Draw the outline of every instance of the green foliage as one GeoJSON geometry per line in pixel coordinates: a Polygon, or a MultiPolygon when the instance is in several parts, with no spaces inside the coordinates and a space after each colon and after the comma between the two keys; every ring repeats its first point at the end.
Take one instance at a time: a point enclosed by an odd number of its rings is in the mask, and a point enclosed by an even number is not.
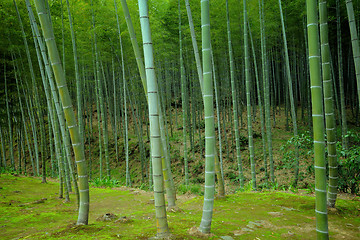
{"type": "Polygon", "coordinates": [[[201,150],[204,150],[205,141],[205,137],[202,136],[200,141],[196,141],[193,147],[193,149],[190,149],[196,153],[200,153],[201,150]]]}
{"type": "Polygon", "coordinates": [[[197,184],[191,184],[187,186],[184,184],[182,184],[177,187],[177,191],[182,194],[190,193],[193,194],[199,195],[203,195],[204,193],[201,186],[197,184]]]}
{"type": "Polygon", "coordinates": [[[248,180],[248,182],[244,184],[244,187],[240,190],[244,192],[249,192],[253,190],[253,187],[252,189],[253,183],[251,179],[249,182],[248,180]]]}
{"type": "Polygon", "coordinates": [[[9,175],[17,176],[21,174],[22,173],[17,170],[11,169],[13,168],[8,168],[0,167],[0,174],[11,174],[9,175]]]}
{"type": "MultiPolygon", "coordinates": [[[[264,182],[258,185],[258,189],[261,190],[281,191],[290,191],[293,193],[298,193],[298,189],[292,184],[288,185],[283,184],[279,184],[276,180],[275,182],[264,182]]],[[[251,183],[250,181],[245,187],[245,190],[248,185],[249,185],[251,191],[251,183]]]]}
{"type": "Polygon", "coordinates": [[[348,138],[349,142],[355,144],[360,143],[360,134],[357,132],[349,130],[345,136],[343,137],[348,138]]]}
{"type": "MultiPolygon", "coordinates": [[[[359,194],[360,188],[360,146],[355,145],[346,150],[342,147],[340,141],[337,144],[338,161],[339,167],[338,169],[339,173],[339,183],[338,189],[342,192],[355,194],[359,194]]],[[[299,137],[293,137],[286,142],[287,143],[280,147],[283,154],[282,164],[279,164],[278,169],[293,169],[295,162],[295,147],[298,147],[299,151],[299,155],[300,159],[305,159],[310,157],[313,153],[313,140],[311,137],[309,132],[304,133],[297,136],[299,137]]],[[[360,142],[360,136],[357,132],[349,131],[345,137],[349,138],[351,143],[355,144],[360,142]]],[[[314,166],[310,163],[306,168],[306,174],[313,175],[314,173],[314,166]]],[[[305,178],[304,173],[300,173],[300,178],[305,178]]],[[[276,185],[274,189],[279,189],[276,185]]],[[[311,189],[308,191],[312,191],[311,189]]]]}
{"type": "Polygon", "coordinates": [[[286,143],[287,144],[282,145],[280,149],[282,153],[283,158],[282,159],[282,164],[278,164],[278,169],[283,169],[281,168],[289,169],[293,169],[295,166],[296,153],[295,149],[298,148],[299,152],[299,160],[307,158],[313,154],[313,140],[309,132],[307,130],[306,132],[297,136],[295,136],[289,139],[286,143]]]}
{"type": "Polygon", "coordinates": [[[298,189],[293,185],[292,184],[288,187],[288,191],[290,191],[294,193],[298,193],[298,189]]]}
{"type": "Polygon", "coordinates": [[[229,171],[225,173],[225,178],[230,180],[231,182],[238,181],[238,177],[239,177],[237,172],[235,171],[229,171]]]}
{"type": "Polygon", "coordinates": [[[339,179],[338,186],[338,190],[346,193],[359,194],[360,186],[360,146],[355,146],[348,149],[343,149],[341,145],[338,142],[338,156],[339,156],[338,160],[339,166],[338,164],[339,179]]]}
{"type": "Polygon", "coordinates": [[[142,190],[146,190],[145,191],[149,189],[149,185],[146,183],[141,183],[141,184],[138,188],[142,190]]]}
{"type": "MultiPolygon", "coordinates": [[[[248,147],[248,140],[249,142],[248,138],[240,134],[239,135],[239,139],[240,149],[243,150],[246,148],[244,147],[248,147]]],[[[236,146],[235,144],[232,146],[234,150],[235,148],[236,150],[236,146]]]]}
{"type": "Polygon", "coordinates": [[[206,121],[202,120],[198,122],[196,122],[195,128],[197,129],[201,128],[199,129],[205,129],[205,122],[206,121]]]}
{"type": "Polygon", "coordinates": [[[118,180],[106,177],[102,177],[104,178],[95,178],[91,180],[90,185],[93,187],[99,187],[112,188],[117,187],[121,184],[120,183],[118,180]]]}
{"type": "Polygon", "coordinates": [[[244,137],[246,136],[240,135],[239,137],[240,145],[241,147],[248,146],[248,138],[244,137]]]}
{"type": "Polygon", "coordinates": [[[274,182],[269,182],[268,184],[270,189],[274,191],[280,190],[281,191],[286,191],[286,189],[287,189],[285,185],[281,185],[276,181],[274,182]]]}

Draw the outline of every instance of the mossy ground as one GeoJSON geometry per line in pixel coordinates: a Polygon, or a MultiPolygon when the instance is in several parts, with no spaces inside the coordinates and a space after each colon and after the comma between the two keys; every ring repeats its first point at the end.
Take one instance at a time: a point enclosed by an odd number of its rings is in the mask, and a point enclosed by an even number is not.
{"type": "MultiPolygon", "coordinates": [[[[53,180],[45,184],[41,184],[41,179],[3,174],[0,178],[0,239],[146,239],[155,235],[156,231],[152,198],[152,193],[136,189],[122,187],[114,189],[90,188],[91,203],[89,226],[76,226],[77,212],[75,196],[71,194],[71,202],[67,203],[57,197],[59,184],[53,180]],[[97,221],[96,219],[107,213],[115,214],[119,218],[127,219],[124,221],[97,221]],[[39,200],[47,198],[42,202],[38,203],[39,200]]],[[[200,225],[203,200],[201,196],[189,195],[179,195],[177,203],[181,211],[168,211],[168,217],[169,227],[175,239],[222,239],[223,235],[238,239],[316,239],[315,226],[314,197],[309,195],[302,195],[284,192],[265,191],[263,192],[244,192],[229,195],[225,198],[215,199],[211,236],[202,237],[189,234],[189,229],[200,225]]],[[[329,209],[329,230],[331,239],[360,239],[360,204],[359,197],[347,200],[339,199],[336,209],[329,209]]]]}

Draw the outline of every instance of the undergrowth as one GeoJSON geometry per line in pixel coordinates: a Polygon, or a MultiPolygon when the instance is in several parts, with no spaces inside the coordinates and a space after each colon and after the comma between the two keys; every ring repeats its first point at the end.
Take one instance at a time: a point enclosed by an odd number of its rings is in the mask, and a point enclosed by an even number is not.
{"type": "Polygon", "coordinates": [[[120,182],[116,179],[111,178],[107,177],[102,177],[104,178],[95,178],[90,181],[90,185],[93,187],[100,187],[111,188],[118,187],[120,186],[120,182]]]}
{"type": "MultiPolygon", "coordinates": [[[[344,148],[341,142],[337,141],[336,147],[338,159],[338,175],[339,179],[338,184],[338,190],[345,193],[350,193],[359,195],[360,191],[360,135],[350,130],[345,137],[351,142],[351,146],[347,148],[344,148]]],[[[308,131],[291,138],[286,143],[281,146],[282,158],[280,163],[277,167],[277,169],[295,169],[296,149],[298,150],[299,162],[306,164],[306,172],[299,172],[299,179],[300,181],[310,175],[314,175],[313,161],[306,161],[307,159],[311,159],[313,156],[313,139],[308,131]]],[[[326,162],[327,170],[327,177],[328,175],[328,165],[326,162]]],[[[286,187],[292,187],[290,185],[286,187]]],[[[327,148],[326,153],[327,155],[327,148]]]]}
{"type": "Polygon", "coordinates": [[[192,193],[190,194],[203,195],[204,193],[204,192],[201,186],[196,184],[190,184],[188,185],[182,184],[178,186],[177,187],[177,192],[181,194],[192,193]]]}

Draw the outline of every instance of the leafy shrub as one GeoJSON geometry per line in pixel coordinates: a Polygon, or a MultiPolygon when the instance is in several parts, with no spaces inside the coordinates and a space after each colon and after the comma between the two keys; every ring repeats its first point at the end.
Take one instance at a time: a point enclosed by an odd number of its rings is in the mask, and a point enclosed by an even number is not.
{"type": "Polygon", "coordinates": [[[295,191],[293,186],[292,185],[288,186],[284,184],[280,184],[276,181],[274,182],[266,181],[257,185],[258,190],[262,190],[264,189],[276,191],[283,191],[290,190],[294,192],[295,191]]]}
{"type": "Polygon", "coordinates": [[[347,135],[345,135],[345,138],[348,138],[349,142],[354,143],[352,144],[356,144],[360,142],[360,134],[357,132],[355,132],[351,130],[350,129],[347,133],[347,135]]]}
{"type": "Polygon", "coordinates": [[[196,124],[195,128],[197,129],[201,128],[199,129],[205,129],[205,121],[203,120],[199,121],[201,122],[196,122],[196,124]]]}
{"type": "MultiPolygon", "coordinates": [[[[338,186],[339,191],[351,193],[355,194],[359,194],[360,190],[360,147],[356,146],[351,147],[348,149],[344,149],[341,145],[339,141],[337,144],[338,162],[339,166],[338,171],[338,175],[339,179],[338,186]]],[[[313,140],[311,137],[309,132],[305,132],[304,134],[301,134],[288,140],[282,147],[281,145],[281,150],[283,153],[282,165],[279,165],[278,168],[284,168],[291,169],[294,167],[296,154],[295,149],[297,147],[299,151],[299,157],[304,159],[309,157],[313,155],[313,140]]],[[[360,142],[360,135],[356,133],[349,131],[347,137],[354,143],[360,142]]],[[[313,164],[311,164],[306,167],[306,173],[310,175],[314,175],[315,173],[313,164]]]]}
{"type": "Polygon", "coordinates": [[[201,174],[203,171],[204,165],[202,161],[199,161],[193,165],[192,169],[192,173],[195,175],[201,174]]]}
{"type": "Polygon", "coordinates": [[[120,183],[118,180],[106,177],[102,177],[104,178],[95,178],[90,181],[90,185],[94,187],[105,187],[110,188],[117,187],[121,184],[120,183]]]}
{"type": "Polygon", "coordinates": [[[253,190],[252,186],[253,188],[253,181],[251,180],[247,182],[243,185],[245,186],[241,189],[241,191],[246,192],[254,191],[253,190]]]}
{"type": "Polygon", "coordinates": [[[182,194],[189,193],[195,194],[198,195],[203,195],[202,187],[200,185],[194,184],[190,184],[187,186],[183,184],[182,184],[177,187],[177,191],[182,194]]]}
{"type": "Polygon", "coordinates": [[[199,153],[201,150],[204,151],[205,143],[205,137],[201,137],[201,140],[197,141],[196,140],[193,146],[193,149],[190,149],[196,153],[199,153]]]}
{"type": "Polygon", "coordinates": [[[229,171],[225,173],[225,178],[230,180],[232,182],[238,181],[239,179],[239,177],[238,172],[234,171],[229,171]]]}
{"type": "Polygon", "coordinates": [[[287,144],[282,145],[280,149],[282,151],[283,155],[282,162],[284,164],[278,166],[279,169],[283,168],[290,169],[294,168],[296,156],[296,148],[298,149],[299,153],[299,158],[307,158],[313,154],[313,140],[309,132],[307,130],[306,132],[295,137],[295,136],[289,139],[286,143],[287,144]]]}
{"type": "Polygon", "coordinates": [[[240,146],[245,147],[243,146],[248,146],[248,138],[244,137],[246,136],[241,135],[239,136],[240,146]]]}
{"type": "MultiPolygon", "coordinates": [[[[239,139],[240,149],[243,150],[248,146],[248,138],[242,135],[239,135],[239,139]]],[[[234,151],[236,148],[236,146],[235,141],[231,146],[231,147],[234,151]]]]}
{"type": "Polygon", "coordinates": [[[194,177],[192,177],[190,181],[195,184],[201,184],[205,183],[205,180],[203,175],[199,174],[194,177]]]}
{"type": "Polygon", "coordinates": [[[8,174],[16,176],[21,174],[21,172],[17,170],[15,170],[10,167],[6,168],[2,167],[0,167],[0,174],[8,174]]]}
{"type": "Polygon", "coordinates": [[[359,194],[360,186],[360,147],[356,146],[352,147],[347,150],[342,148],[340,144],[338,144],[338,155],[340,156],[338,159],[338,173],[339,179],[338,186],[338,190],[346,193],[348,192],[354,194],[359,194]]]}

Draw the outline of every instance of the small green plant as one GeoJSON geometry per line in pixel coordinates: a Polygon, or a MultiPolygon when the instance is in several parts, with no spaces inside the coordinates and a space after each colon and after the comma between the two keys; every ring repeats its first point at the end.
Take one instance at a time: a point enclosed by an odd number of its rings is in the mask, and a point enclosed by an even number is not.
{"type": "Polygon", "coordinates": [[[204,165],[203,162],[199,161],[198,162],[194,164],[193,168],[192,173],[195,175],[199,174],[203,172],[204,165]]]}
{"type": "Polygon", "coordinates": [[[184,184],[182,184],[177,187],[177,191],[182,194],[189,193],[195,194],[198,195],[202,195],[204,194],[200,185],[194,184],[189,184],[188,186],[184,184]]]}
{"type": "Polygon", "coordinates": [[[244,192],[249,192],[253,190],[252,186],[253,186],[252,180],[251,180],[247,182],[244,186],[241,191],[244,192]]]}
{"type": "Polygon", "coordinates": [[[117,187],[121,184],[120,183],[117,179],[107,178],[109,177],[104,177],[102,178],[95,178],[90,181],[90,185],[94,187],[99,187],[112,188],[117,187]]]}
{"type": "Polygon", "coordinates": [[[360,143],[360,134],[357,132],[355,132],[351,130],[350,129],[344,137],[349,139],[350,142],[355,143],[360,143]]]}
{"type": "Polygon", "coordinates": [[[279,164],[278,168],[280,168],[293,169],[294,167],[296,156],[296,148],[298,149],[299,153],[299,157],[304,159],[312,155],[313,153],[313,140],[310,134],[310,132],[306,131],[306,132],[295,137],[295,136],[289,139],[286,143],[287,144],[282,145],[280,149],[283,154],[282,163],[283,164],[279,164]]]}
{"type": "Polygon", "coordinates": [[[270,188],[270,189],[276,191],[274,190],[279,190],[279,185],[277,181],[273,182],[269,182],[270,188]]]}
{"type": "Polygon", "coordinates": [[[244,137],[246,136],[241,135],[239,136],[240,146],[243,147],[248,146],[248,138],[244,137]]]}
{"type": "Polygon", "coordinates": [[[294,193],[298,193],[298,189],[292,184],[288,187],[288,190],[294,193]]]}
{"type": "Polygon", "coordinates": [[[339,190],[346,193],[359,194],[360,190],[360,147],[358,146],[351,147],[348,149],[343,149],[339,143],[338,145],[338,175],[339,178],[338,187],[339,190]]]}
{"type": "Polygon", "coordinates": [[[197,129],[201,128],[199,129],[204,129],[205,127],[205,121],[203,120],[199,121],[201,122],[197,122],[195,128],[197,129]]]}
{"type": "Polygon", "coordinates": [[[262,180],[266,180],[261,183],[257,185],[258,189],[261,190],[266,190],[270,188],[269,183],[264,177],[262,180]]]}
{"type": "Polygon", "coordinates": [[[138,188],[142,190],[148,190],[149,188],[148,184],[146,183],[141,183],[141,184],[138,188]]]}
{"type": "Polygon", "coordinates": [[[315,185],[313,184],[309,184],[307,187],[307,193],[310,194],[314,193],[315,189],[315,185]]]}
{"type": "Polygon", "coordinates": [[[20,171],[16,170],[13,169],[9,167],[7,168],[1,167],[0,170],[0,174],[5,174],[16,175],[20,175],[21,173],[20,171]]]}

